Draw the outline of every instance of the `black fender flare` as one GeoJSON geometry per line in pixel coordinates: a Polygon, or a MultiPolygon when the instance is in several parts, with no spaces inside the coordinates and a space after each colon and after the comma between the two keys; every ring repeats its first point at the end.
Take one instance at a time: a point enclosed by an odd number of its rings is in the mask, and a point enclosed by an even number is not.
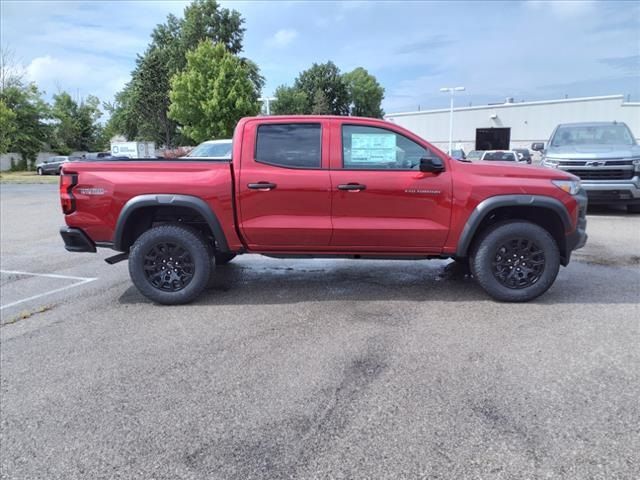
{"type": "Polygon", "coordinates": [[[456,252],[456,257],[464,258],[468,255],[468,251],[475,234],[482,221],[494,210],[498,208],[513,206],[516,207],[538,207],[551,210],[558,215],[562,222],[565,232],[571,229],[572,225],[568,211],[562,202],[555,198],[541,195],[510,194],[490,197],[479,203],[472,212],[467,221],[458,241],[456,252]]]}
{"type": "Polygon", "coordinates": [[[229,252],[228,244],[220,223],[217,217],[211,208],[205,201],[198,197],[188,195],[170,194],[146,194],[134,197],[127,201],[120,212],[116,225],[114,236],[114,249],[121,251],[127,250],[123,246],[123,241],[125,233],[125,226],[129,217],[132,213],[140,208],[152,206],[173,206],[190,208],[198,212],[205,220],[212,231],[219,249],[222,252],[229,252]]]}

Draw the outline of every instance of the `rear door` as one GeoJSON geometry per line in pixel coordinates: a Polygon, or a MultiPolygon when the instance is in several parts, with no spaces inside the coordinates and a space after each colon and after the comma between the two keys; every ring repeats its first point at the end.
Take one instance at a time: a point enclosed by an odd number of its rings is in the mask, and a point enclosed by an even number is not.
{"type": "Polygon", "coordinates": [[[237,185],[239,205],[240,228],[250,248],[262,250],[306,250],[328,246],[332,232],[331,215],[331,185],[328,167],[328,151],[322,145],[328,145],[328,132],[325,121],[310,118],[303,120],[257,120],[244,125],[239,178],[237,185]]]}
{"type": "Polygon", "coordinates": [[[419,139],[386,127],[336,122],[332,135],[331,161],[333,234],[331,242],[332,246],[354,250],[390,252],[395,251],[439,251],[446,241],[450,220],[452,189],[451,174],[449,170],[436,174],[419,172],[420,159],[435,154],[419,139]]]}

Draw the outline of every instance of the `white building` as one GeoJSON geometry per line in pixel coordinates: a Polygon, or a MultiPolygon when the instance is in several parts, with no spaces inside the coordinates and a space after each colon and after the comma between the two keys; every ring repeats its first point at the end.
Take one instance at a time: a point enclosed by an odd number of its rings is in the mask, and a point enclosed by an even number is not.
{"type": "MultiPolygon", "coordinates": [[[[510,98],[503,104],[454,108],[453,127],[453,148],[462,148],[467,152],[477,149],[502,149],[528,147],[534,142],[547,142],[554,128],[561,123],[596,121],[612,121],[625,122],[632,131],[636,139],[640,140],[640,103],[625,102],[623,95],[605,96],[515,103],[510,98]]],[[[387,120],[407,128],[445,151],[448,149],[449,129],[449,109],[432,110],[390,114],[384,115],[387,120]]]]}

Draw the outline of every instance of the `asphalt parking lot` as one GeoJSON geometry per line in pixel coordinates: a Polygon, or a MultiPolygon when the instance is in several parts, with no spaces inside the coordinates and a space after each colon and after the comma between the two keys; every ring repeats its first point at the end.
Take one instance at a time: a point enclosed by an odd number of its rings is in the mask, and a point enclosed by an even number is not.
{"type": "Polygon", "coordinates": [[[1,478],[39,479],[122,478],[159,479],[402,478],[556,478],[631,479],[640,477],[640,216],[609,209],[592,210],[588,218],[589,241],[545,296],[529,304],[501,304],[490,300],[471,279],[440,261],[277,260],[244,255],[218,271],[207,292],[193,305],[167,308],[150,304],[129,282],[126,261],[111,267],[102,261],[113,253],[73,254],[65,252],[56,230],[63,222],[55,185],[1,185],[1,431],[1,478]]]}

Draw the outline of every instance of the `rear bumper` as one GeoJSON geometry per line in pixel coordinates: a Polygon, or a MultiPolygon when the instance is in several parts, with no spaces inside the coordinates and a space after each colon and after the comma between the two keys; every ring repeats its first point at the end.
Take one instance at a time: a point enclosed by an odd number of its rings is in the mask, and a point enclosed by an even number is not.
{"type": "Polygon", "coordinates": [[[89,252],[96,253],[96,245],[81,229],[69,227],[61,227],[60,234],[65,244],[65,249],[70,252],[89,252]]]}

